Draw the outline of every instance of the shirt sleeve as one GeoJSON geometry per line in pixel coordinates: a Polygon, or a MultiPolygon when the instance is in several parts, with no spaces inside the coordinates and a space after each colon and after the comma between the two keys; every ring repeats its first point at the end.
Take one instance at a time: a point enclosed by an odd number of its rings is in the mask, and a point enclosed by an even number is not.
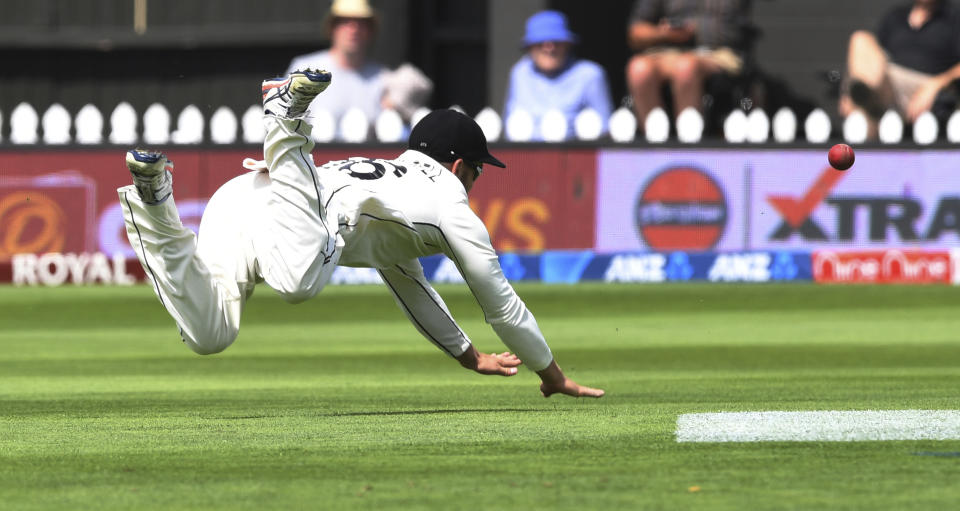
{"type": "Polygon", "coordinates": [[[898,10],[889,11],[882,19],[877,30],[876,37],[882,48],[889,51],[890,37],[895,24],[897,21],[897,14],[898,10]]]}
{"type": "Polygon", "coordinates": [[[506,97],[503,115],[503,121],[505,124],[509,117],[517,107],[517,91],[516,89],[520,81],[518,77],[519,71],[519,62],[511,68],[510,76],[506,93],[506,97]]]}
{"type": "Polygon", "coordinates": [[[658,23],[663,16],[660,0],[637,0],[634,4],[629,21],[632,24],[638,22],[658,23]]]}
{"type": "Polygon", "coordinates": [[[612,104],[609,89],[604,70],[598,65],[594,65],[591,70],[590,79],[585,90],[586,98],[586,106],[595,110],[603,121],[604,125],[604,132],[607,128],[607,123],[612,113],[612,104]]]}
{"type": "Polygon", "coordinates": [[[554,358],[534,317],[507,280],[504,275],[484,224],[473,212],[465,200],[454,205],[446,211],[440,226],[443,242],[443,251],[456,265],[479,304],[484,314],[486,322],[490,324],[504,344],[532,370],[538,371],[547,367],[554,358]]]}
{"type": "Polygon", "coordinates": [[[960,63],[960,13],[955,10],[951,9],[950,19],[953,27],[954,41],[954,46],[953,46],[955,58],[956,59],[954,64],[960,63]]]}
{"type": "Polygon", "coordinates": [[[379,270],[380,275],[391,291],[397,304],[420,333],[439,348],[452,357],[458,357],[472,344],[467,336],[456,323],[442,299],[432,287],[426,279],[419,261],[413,259],[401,265],[379,270]]]}

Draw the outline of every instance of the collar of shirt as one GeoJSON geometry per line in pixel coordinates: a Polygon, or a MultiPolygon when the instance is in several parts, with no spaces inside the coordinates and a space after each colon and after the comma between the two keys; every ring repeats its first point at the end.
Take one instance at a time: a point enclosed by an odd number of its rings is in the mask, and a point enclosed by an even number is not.
{"type": "Polygon", "coordinates": [[[419,151],[409,149],[397,157],[395,161],[401,164],[406,168],[408,172],[421,172],[429,179],[434,182],[440,184],[446,188],[452,193],[451,202],[467,201],[467,194],[462,184],[453,173],[431,157],[419,151]]]}
{"type": "Polygon", "coordinates": [[[576,60],[572,56],[568,56],[566,60],[562,66],[554,72],[549,73],[537,68],[531,57],[530,60],[531,71],[548,79],[552,79],[562,75],[568,71],[572,67],[576,60]]]}
{"type": "Polygon", "coordinates": [[[528,55],[523,57],[523,73],[529,76],[535,76],[542,80],[553,80],[562,76],[573,68],[577,61],[578,60],[570,56],[567,59],[563,66],[555,72],[551,73],[544,72],[537,68],[532,58],[528,55]]]}

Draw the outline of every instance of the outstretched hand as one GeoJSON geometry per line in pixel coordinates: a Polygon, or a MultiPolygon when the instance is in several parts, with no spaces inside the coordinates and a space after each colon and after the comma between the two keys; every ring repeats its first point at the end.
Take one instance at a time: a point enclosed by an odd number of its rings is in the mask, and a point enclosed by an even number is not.
{"type": "Polygon", "coordinates": [[[601,397],[605,394],[605,390],[579,385],[574,381],[566,377],[557,365],[553,360],[548,367],[542,370],[537,372],[540,376],[542,381],[540,388],[542,395],[547,398],[554,394],[559,393],[574,397],[588,397],[597,398],[601,397]]]}
{"type": "MultiPolygon", "coordinates": [[[[480,374],[491,375],[512,376],[518,373],[517,367],[523,363],[517,356],[509,352],[488,354],[478,352],[472,344],[465,352],[456,358],[462,366],[480,374]]],[[[545,398],[557,393],[575,397],[586,397],[599,398],[605,394],[604,390],[580,385],[566,377],[555,361],[551,361],[550,365],[544,369],[537,372],[541,379],[540,391],[545,398]]]]}
{"type": "Polygon", "coordinates": [[[517,374],[517,367],[521,365],[522,361],[515,355],[509,352],[504,352],[499,354],[491,354],[479,353],[478,365],[474,370],[481,374],[511,376],[517,374]]]}
{"type": "Polygon", "coordinates": [[[541,383],[540,390],[543,396],[547,398],[556,393],[564,394],[574,397],[590,397],[597,398],[601,397],[605,394],[605,390],[580,385],[568,378],[564,378],[563,382],[559,384],[547,383],[541,383]]]}
{"type": "Polygon", "coordinates": [[[515,355],[509,352],[489,354],[479,352],[471,345],[463,354],[457,357],[458,360],[463,367],[485,375],[493,375],[512,376],[518,373],[517,367],[521,365],[522,361],[515,355]]]}

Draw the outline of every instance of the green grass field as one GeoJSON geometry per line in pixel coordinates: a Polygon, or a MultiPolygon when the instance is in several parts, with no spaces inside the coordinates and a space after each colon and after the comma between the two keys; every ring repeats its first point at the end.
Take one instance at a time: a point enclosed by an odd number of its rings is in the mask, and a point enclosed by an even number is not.
{"type": "MultiPolygon", "coordinates": [[[[960,500],[960,441],[724,443],[706,444],[676,443],[674,435],[678,413],[769,410],[960,409],[960,290],[948,287],[835,287],[804,285],[673,285],[517,286],[536,316],[562,367],[578,382],[607,389],[604,399],[541,398],[530,370],[508,379],[469,374],[418,335],[382,287],[332,287],[304,305],[288,306],[263,287],[249,302],[239,340],[223,354],[201,357],[187,350],[150,288],[0,288],[0,509],[710,509],[953,509],[960,500]]],[[[464,287],[438,288],[480,350],[503,349],[464,287]]]]}

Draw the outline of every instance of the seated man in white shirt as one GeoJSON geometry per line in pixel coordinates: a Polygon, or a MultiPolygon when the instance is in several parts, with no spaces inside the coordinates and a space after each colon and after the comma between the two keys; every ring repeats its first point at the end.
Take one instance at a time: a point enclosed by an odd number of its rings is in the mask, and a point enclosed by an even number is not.
{"type": "Polygon", "coordinates": [[[541,393],[601,397],[604,391],[578,385],[561,372],[534,318],[504,276],[484,224],[469,207],[467,196],[485,163],[504,168],[504,164],[489,154],[482,130],[471,118],[449,109],[433,112],[419,122],[409,137],[408,150],[393,160],[359,158],[330,162],[318,168],[312,163],[310,125],[302,120],[308,105],[331,81],[328,72],[306,71],[264,82],[265,161],[244,166],[260,168],[226,182],[212,197],[201,220],[199,241],[181,223],[172,196],[172,165],[162,154],[136,150],[128,152],[127,163],[135,184],[119,189],[128,236],[160,300],[178,324],[183,341],[198,354],[221,352],[235,340],[243,307],[257,282],[265,282],[289,302],[300,302],[315,295],[326,285],[336,265],[377,268],[404,313],[424,336],[466,368],[485,374],[514,375],[521,361],[541,376],[541,393]],[[456,264],[497,335],[515,353],[479,354],[426,279],[417,257],[443,253],[456,264]]]}
{"type": "Polygon", "coordinates": [[[331,44],[329,49],[295,57],[290,63],[285,76],[302,69],[324,69],[337,77],[337,81],[331,85],[327,91],[315,99],[311,109],[316,112],[321,110],[329,112],[337,122],[351,108],[359,108],[370,122],[374,121],[381,111],[381,101],[384,94],[384,81],[387,68],[369,58],[369,51],[377,30],[378,17],[366,0],[336,0],[332,4],[329,12],[323,23],[323,29],[331,44]]]}

